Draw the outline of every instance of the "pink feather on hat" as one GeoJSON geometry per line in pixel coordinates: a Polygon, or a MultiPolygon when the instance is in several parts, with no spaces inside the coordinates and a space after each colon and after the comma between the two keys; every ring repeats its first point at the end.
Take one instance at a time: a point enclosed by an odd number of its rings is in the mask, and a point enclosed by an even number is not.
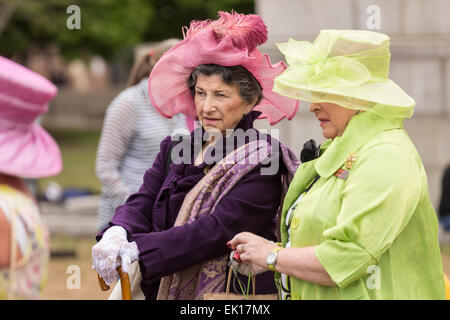
{"type": "Polygon", "coordinates": [[[209,20],[199,21],[192,21],[189,28],[185,33],[185,38],[189,37],[205,29],[212,29],[219,40],[227,36],[230,36],[234,45],[240,49],[247,48],[250,53],[257,47],[267,41],[268,35],[267,27],[260,16],[253,14],[246,15],[237,13],[233,11],[231,13],[219,11],[219,18],[213,21],[209,20]]]}

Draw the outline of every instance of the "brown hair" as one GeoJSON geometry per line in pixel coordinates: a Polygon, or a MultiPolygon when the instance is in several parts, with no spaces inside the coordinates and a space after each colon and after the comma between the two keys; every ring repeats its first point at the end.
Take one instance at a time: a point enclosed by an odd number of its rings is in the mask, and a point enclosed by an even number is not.
{"type": "Polygon", "coordinates": [[[140,55],[136,60],[131,70],[127,85],[129,87],[133,86],[139,83],[143,78],[148,78],[153,68],[156,63],[164,54],[167,51],[173,46],[181,40],[178,39],[168,39],[159,43],[151,49],[147,49],[146,53],[140,55]]]}

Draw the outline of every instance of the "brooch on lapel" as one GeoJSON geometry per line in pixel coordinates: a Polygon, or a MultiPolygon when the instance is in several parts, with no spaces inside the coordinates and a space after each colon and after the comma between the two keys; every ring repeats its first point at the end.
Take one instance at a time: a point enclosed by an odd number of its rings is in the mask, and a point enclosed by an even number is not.
{"type": "Polygon", "coordinates": [[[356,153],[352,152],[349,156],[345,162],[345,165],[347,169],[351,169],[351,168],[353,164],[353,162],[355,162],[357,158],[356,155],[356,153]]]}
{"type": "Polygon", "coordinates": [[[356,153],[352,152],[346,160],[344,164],[344,167],[347,169],[342,168],[338,169],[335,173],[334,176],[339,177],[337,178],[345,179],[347,178],[349,174],[349,170],[350,170],[353,164],[357,159],[356,153]]]}

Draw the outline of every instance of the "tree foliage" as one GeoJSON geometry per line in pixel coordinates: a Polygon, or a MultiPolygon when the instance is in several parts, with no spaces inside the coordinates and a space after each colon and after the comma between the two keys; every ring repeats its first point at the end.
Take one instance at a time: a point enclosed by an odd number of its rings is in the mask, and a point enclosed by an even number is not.
{"type": "Polygon", "coordinates": [[[155,15],[150,24],[150,29],[144,34],[149,41],[156,40],[162,40],[170,37],[181,38],[183,34],[181,30],[183,26],[189,26],[191,20],[216,19],[218,10],[229,11],[234,10],[240,13],[254,13],[254,0],[151,0],[155,10],[155,15]]]}
{"type": "Polygon", "coordinates": [[[208,18],[216,18],[219,10],[229,11],[233,9],[243,13],[251,13],[254,9],[254,0],[79,0],[0,0],[0,27],[2,22],[2,12],[14,5],[13,12],[0,30],[0,54],[6,56],[25,54],[32,48],[44,48],[49,45],[56,45],[67,59],[98,54],[108,59],[124,48],[128,48],[138,43],[161,40],[174,37],[182,38],[181,28],[192,20],[200,20],[208,18]],[[66,9],[71,5],[79,5],[81,16],[81,30],[68,30],[66,22],[70,15],[66,9]]]}

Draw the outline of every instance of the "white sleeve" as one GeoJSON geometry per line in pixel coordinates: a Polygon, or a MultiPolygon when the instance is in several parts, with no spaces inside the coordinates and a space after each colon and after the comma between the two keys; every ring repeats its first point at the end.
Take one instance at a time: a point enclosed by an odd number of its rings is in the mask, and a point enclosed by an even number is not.
{"type": "Polygon", "coordinates": [[[96,165],[96,173],[102,184],[102,191],[107,194],[115,198],[119,204],[123,203],[132,191],[127,187],[123,181],[119,170],[129,144],[135,133],[135,129],[137,121],[133,106],[125,99],[119,97],[114,100],[108,108],[106,114],[97,152],[96,165]]]}

